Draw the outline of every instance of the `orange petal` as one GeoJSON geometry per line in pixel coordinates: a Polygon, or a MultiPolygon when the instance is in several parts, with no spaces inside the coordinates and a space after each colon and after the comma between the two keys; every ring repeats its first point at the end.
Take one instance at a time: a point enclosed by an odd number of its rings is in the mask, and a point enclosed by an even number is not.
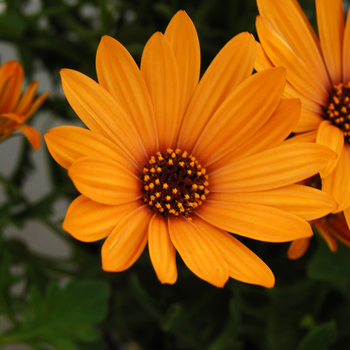
{"type": "Polygon", "coordinates": [[[25,136],[35,150],[37,150],[40,148],[41,144],[41,137],[38,131],[32,127],[27,125],[22,125],[18,124],[13,128],[15,128],[21,131],[25,136]]]}
{"type": "Polygon", "coordinates": [[[264,51],[260,43],[258,42],[256,42],[256,58],[254,66],[254,69],[259,72],[260,71],[266,69],[275,67],[273,63],[270,60],[264,51]]]}
{"type": "Polygon", "coordinates": [[[2,118],[6,118],[16,122],[20,124],[21,124],[25,121],[25,117],[21,115],[14,113],[2,113],[0,116],[2,118]]]}
{"type": "Polygon", "coordinates": [[[320,124],[323,120],[323,118],[318,113],[311,111],[304,107],[301,110],[300,118],[298,123],[294,129],[293,131],[297,133],[310,131],[311,130],[316,130],[320,124]]]}
{"type": "Polygon", "coordinates": [[[200,72],[200,47],[197,33],[193,23],[185,11],[178,11],[173,17],[169,23],[164,34],[174,52],[178,68],[180,92],[181,95],[180,100],[180,115],[183,116],[186,108],[198,83],[200,72]]]}
{"type": "Polygon", "coordinates": [[[332,125],[329,121],[325,120],[320,123],[318,130],[316,142],[326,146],[333,150],[337,153],[337,158],[329,162],[324,168],[320,170],[320,174],[321,178],[327,177],[334,169],[337,165],[340,158],[341,152],[343,151],[344,143],[344,136],[342,131],[337,127],[332,125]]]}
{"type": "MultiPolygon", "coordinates": [[[[328,92],[329,83],[326,72],[318,74],[314,73],[313,68],[315,64],[314,60],[303,61],[300,55],[297,54],[274,30],[269,23],[263,17],[257,16],[256,25],[262,47],[269,58],[275,66],[282,66],[286,68],[287,72],[287,79],[296,90],[304,96],[322,105],[326,105],[329,93],[328,92]]],[[[320,63],[320,71],[325,70],[320,63]]],[[[297,40],[303,41],[303,38],[297,40]]]]}
{"type": "Polygon", "coordinates": [[[256,204],[274,207],[291,213],[300,217],[305,220],[310,221],[324,216],[330,213],[337,208],[337,204],[331,196],[317,189],[310,187],[299,185],[291,185],[267,191],[246,193],[221,193],[211,192],[209,196],[210,200],[224,201],[238,203],[238,202],[256,204]]]}
{"type": "Polygon", "coordinates": [[[313,224],[317,231],[325,241],[329,248],[332,252],[336,252],[337,250],[337,243],[336,241],[331,235],[328,231],[326,227],[324,227],[324,226],[320,220],[316,220],[313,224]]]}
{"type": "Polygon", "coordinates": [[[350,207],[349,207],[345,209],[344,208],[343,214],[344,212],[344,217],[345,217],[348,228],[350,229],[350,207]]]}
{"type": "Polygon", "coordinates": [[[106,90],[110,92],[117,102],[129,115],[132,118],[145,147],[147,151],[149,158],[159,149],[155,118],[152,103],[145,83],[141,73],[133,58],[125,48],[116,40],[108,36],[103,36],[98,48],[96,58],[96,69],[99,82],[106,90]]]}
{"type": "Polygon", "coordinates": [[[235,88],[251,75],[253,68],[255,57],[255,41],[253,35],[246,33],[241,33],[229,41],[221,50],[214,59],[200,81],[188,106],[181,129],[179,137],[179,147],[191,152],[194,145],[213,114],[235,88]]]}
{"type": "Polygon", "coordinates": [[[284,186],[300,181],[313,175],[320,171],[328,161],[336,157],[335,152],[324,146],[312,143],[295,143],[281,146],[258,153],[230,164],[209,174],[210,191],[219,192],[250,192],[267,190],[284,186]]]}
{"type": "Polygon", "coordinates": [[[285,92],[283,97],[286,98],[297,98],[301,100],[303,110],[304,109],[306,109],[319,115],[323,115],[324,111],[322,105],[321,105],[317,102],[316,102],[300,93],[298,90],[293,87],[291,83],[287,81],[286,83],[285,92]]]}
{"type": "Polygon", "coordinates": [[[230,277],[243,282],[260,285],[269,288],[273,287],[275,281],[273,273],[270,269],[262,260],[243,244],[230,234],[209,224],[198,217],[199,216],[193,215],[193,222],[201,232],[205,234],[217,247],[227,263],[230,277]]]}
{"type": "Polygon", "coordinates": [[[189,269],[200,278],[218,287],[223,287],[229,277],[227,264],[219,250],[213,242],[194,224],[185,218],[184,217],[176,218],[169,218],[169,232],[171,240],[183,260],[189,269]]]}
{"type": "MultiPolygon", "coordinates": [[[[302,95],[287,81],[285,87],[284,98],[292,99],[299,98],[302,103],[302,110],[308,109],[315,114],[319,114],[324,113],[320,105],[312,100],[302,95]]],[[[256,59],[254,68],[259,71],[266,69],[276,67],[270,60],[263,49],[260,43],[256,41],[256,59]]],[[[302,113],[303,115],[303,110],[302,113]]]]}
{"type": "MultiPolygon", "coordinates": [[[[309,74],[319,78],[321,84],[325,84],[327,89],[329,86],[329,81],[320,50],[319,43],[314,31],[302,9],[296,0],[287,0],[282,2],[273,0],[258,0],[257,3],[260,15],[269,23],[271,27],[281,39],[284,44],[290,48],[309,70],[309,74]]],[[[262,42],[261,33],[258,31],[260,42],[262,42]]],[[[273,61],[269,55],[269,59],[273,61]]],[[[263,45],[266,52],[264,44],[263,45]]]]}
{"type": "Polygon", "coordinates": [[[101,253],[102,255],[102,268],[106,271],[117,272],[125,270],[131,266],[138,259],[145,247],[147,242],[147,231],[149,222],[153,214],[148,205],[144,205],[131,212],[122,218],[103,244],[101,253]]]}
{"type": "Polygon", "coordinates": [[[340,212],[349,207],[350,205],[350,183],[349,179],[350,163],[350,150],[349,146],[346,142],[345,144],[337,165],[333,172],[327,177],[322,180],[322,190],[331,195],[335,199],[338,204],[338,208],[335,212],[340,212]]]}
{"type": "Polygon", "coordinates": [[[196,155],[200,155],[201,164],[206,167],[223,157],[257,132],[262,126],[271,116],[280,102],[283,93],[285,82],[285,70],[282,68],[272,68],[255,74],[244,81],[225,101],[214,114],[201,134],[196,144],[193,149],[192,153],[196,155]]]}
{"type": "Polygon", "coordinates": [[[136,175],[139,176],[142,170],[135,166],[125,152],[119,148],[116,144],[112,142],[100,135],[83,128],[71,126],[60,126],[48,131],[44,136],[49,151],[54,159],[63,167],[67,169],[71,166],[74,161],[82,157],[87,156],[106,158],[114,160],[136,175]]]}
{"type": "Polygon", "coordinates": [[[29,86],[26,91],[21,98],[17,106],[16,107],[15,112],[21,115],[25,115],[27,110],[29,109],[32,103],[36,93],[38,85],[38,81],[33,81],[29,86]]]}
{"type": "Polygon", "coordinates": [[[141,189],[143,184],[140,179],[120,164],[107,158],[95,157],[82,157],[75,161],[69,169],[68,173],[79,192],[92,200],[102,204],[114,205],[118,205],[134,201],[142,197],[141,189]]]}
{"type": "Polygon", "coordinates": [[[176,255],[174,246],[170,239],[167,220],[162,216],[158,214],[155,214],[150,221],[148,231],[148,245],[150,257],[157,276],[161,283],[175,284],[177,278],[176,255]]]}
{"type": "Polygon", "coordinates": [[[349,14],[350,12],[350,8],[349,8],[344,32],[343,43],[343,57],[342,61],[343,67],[343,82],[349,82],[350,80],[350,64],[349,66],[350,58],[350,18],[349,14]]]}
{"type": "Polygon", "coordinates": [[[97,83],[83,74],[72,70],[65,69],[61,70],[62,84],[64,92],[68,101],[80,118],[89,129],[117,143],[137,164],[140,159],[144,163],[148,161],[147,155],[139,135],[130,117],[109,93],[97,83]]]}
{"type": "Polygon", "coordinates": [[[50,93],[48,91],[40,96],[31,104],[29,109],[26,110],[25,115],[26,119],[30,118],[38,109],[44,102],[46,100],[50,93]]]}
{"type": "Polygon", "coordinates": [[[323,56],[330,76],[334,85],[342,82],[342,49],[343,43],[344,21],[344,16],[342,0],[316,0],[316,7],[318,30],[323,56]]]}
{"type": "Polygon", "coordinates": [[[271,242],[284,242],[306,237],[312,236],[312,231],[310,225],[305,221],[295,215],[279,209],[258,204],[251,203],[235,202],[215,201],[208,199],[194,212],[204,220],[217,227],[229,232],[257,240],[271,242]]]}
{"type": "Polygon", "coordinates": [[[350,247],[350,231],[345,218],[343,214],[339,213],[335,215],[331,215],[327,217],[326,226],[330,234],[332,235],[344,244],[350,247]]]}
{"type": "Polygon", "coordinates": [[[21,93],[23,81],[24,73],[23,69],[20,63],[16,61],[9,61],[1,66],[0,71],[0,87],[8,80],[8,86],[6,90],[6,96],[3,100],[2,99],[3,103],[0,107],[0,113],[12,112],[18,101],[21,93]]]}
{"type": "Polygon", "coordinates": [[[207,170],[210,172],[225,166],[237,160],[273,147],[279,145],[282,141],[288,137],[299,119],[300,111],[300,100],[282,99],[279,104],[276,110],[263,126],[259,130],[249,137],[244,137],[244,142],[224,157],[210,166],[207,170]],[[284,123],[280,123],[282,119],[284,123]]]}
{"type": "Polygon", "coordinates": [[[140,206],[140,202],[136,201],[116,206],[112,206],[98,203],[82,195],[81,195],[72,202],[68,208],[63,224],[63,228],[75,238],[81,241],[88,242],[93,242],[105,238],[114,228],[124,216],[133,211],[140,206]]]}
{"type": "Polygon", "coordinates": [[[298,134],[292,137],[291,137],[283,142],[284,145],[289,144],[297,143],[302,142],[302,143],[307,142],[311,142],[316,143],[317,134],[317,130],[313,130],[315,131],[305,132],[307,133],[298,134]]]}
{"type": "Polygon", "coordinates": [[[291,243],[288,250],[287,255],[289,259],[294,260],[299,258],[304,255],[308,248],[310,243],[311,238],[301,238],[303,239],[299,239],[292,242],[291,243]]]}
{"type": "Polygon", "coordinates": [[[180,102],[179,75],[175,55],[169,43],[159,31],[153,35],[149,40],[146,45],[143,52],[141,62],[141,71],[147,86],[153,106],[155,115],[159,141],[160,151],[165,152],[167,148],[175,148],[181,122],[181,117],[179,113],[180,102]]]}

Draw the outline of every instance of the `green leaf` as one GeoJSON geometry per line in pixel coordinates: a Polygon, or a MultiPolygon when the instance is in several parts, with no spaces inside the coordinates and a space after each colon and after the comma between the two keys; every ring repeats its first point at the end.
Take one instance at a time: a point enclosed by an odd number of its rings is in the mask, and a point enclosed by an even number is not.
{"type": "Polygon", "coordinates": [[[338,249],[336,253],[332,253],[322,238],[318,237],[319,246],[310,263],[308,269],[308,275],[312,278],[316,280],[320,280],[344,284],[350,282],[350,249],[338,241],[338,249]]]}
{"type": "Polygon", "coordinates": [[[26,29],[26,24],[22,18],[17,14],[13,13],[5,13],[1,15],[0,16],[0,35],[2,38],[13,39],[18,39],[22,37],[24,32],[26,29]]]}
{"type": "Polygon", "coordinates": [[[337,327],[335,322],[333,320],[315,327],[304,337],[299,346],[297,350],[327,350],[327,347],[332,344],[337,340],[337,327]]]}
{"type": "Polygon", "coordinates": [[[224,329],[211,345],[209,346],[208,350],[224,350],[237,349],[237,350],[241,348],[241,344],[238,340],[238,336],[240,329],[240,315],[234,300],[229,301],[230,317],[224,329]]]}
{"type": "Polygon", "coordinates": [[[178,303],[173,303],[169,308],[161,324],[161,328],[165,331],[170,331],[174,330],[179,329],[185,324],[189,322],[189,319],[187,311],[182,305],[178,303]]]}
{"type": "Polygon", "coordinates": [[[103,320],[106,314],[109,291],[108,285],[104,282],[96,281],[75,281],[66,286],[64,289],[59,289],[57,285],[53,282],[48,286],[44,298],[40,293],[37,287],[33,287],[30,293],[30,304],[31,314],[27,315],[18,329],[10,331],[2,336],[0,336],[0,344],[5,344],[21,342],[27,342],[39,345],[45,343],[54,346],[56,350],[77,350],[75,341],[91,342],[99,339],[98,334],[95,328],[96,324],[103,320]]]}

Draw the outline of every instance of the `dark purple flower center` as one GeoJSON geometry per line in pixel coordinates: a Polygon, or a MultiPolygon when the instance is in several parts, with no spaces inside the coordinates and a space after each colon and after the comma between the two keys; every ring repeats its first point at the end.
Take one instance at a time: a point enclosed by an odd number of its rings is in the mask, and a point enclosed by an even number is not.
{"type": "Polygon", "coordinates": [[[166,217],[169,215],[179,216],[181,214],[188,218],[194,209],[201,205],[209,192],[207,188],[209,184],[206,169],[202,168],[196,158],[186,152],[183,152],[179,149],[174,150],[168,149],[165,155],[160,152],[150,158],[149,165],[144,167],[141,179],[143,182],[143,202],[148,203],[152,210],[157,211],[166,217]]]}

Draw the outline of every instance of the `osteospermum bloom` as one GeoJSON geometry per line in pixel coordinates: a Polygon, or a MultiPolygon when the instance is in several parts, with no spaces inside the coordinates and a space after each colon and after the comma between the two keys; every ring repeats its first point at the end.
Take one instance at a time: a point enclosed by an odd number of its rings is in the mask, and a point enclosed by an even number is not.
{"type": "Polygon", "coordinates": [[[0,142],[12,135],[16,130],[20,130],[36,150],[40,147],[41,141],[40,134],[33,127],[22,124],[30,118],[43,103],[49,94],[50,93],[45,93],[36,99],[34,100],[38,84],[37,81],[32,82],[28,87],[25,93],[21,96],[22,87],[24,74],[22,66],[16,61],[10,61],[0,66],[0,142]]]}
{"type": "MultiPolygon", "coordinates": [[[[346,220],[350,224],[350,75],[350,22],[349,15],[345,26],[342,0],[316,0],[316,5],[319,39],[316,35],[305,15],[296,0],[277,1],[271,0],[257,0],[260,16],[257,17],[256,25],[261,47],[258,43],[257,60],[255,67],[258,71],[268,68],[282,66],[287,69],[287,80],[285,97],[292,98],[299,98],[302,104],[301,115],[298,123],[293,131],[301,134],[299,139],[314,142],[325,145],[337,152],[338,157],[327,165],[320,173],[322,181],[322,190],[331,195],[338,203],[337,209],[333,211],[334,214],[343,212],[346,220]]],[[[336,251],[336,242],[327,227],[323,225],[322,234],[332,251],[336,251]]],[[[308,241],[300,242],[293,244],[293,255],[301,255],[308,241]]],[[[346,244],[350,246],[350,229],[346,232],[342,229],[339,233],[346,244]]],[[[320,229],[320,223],[328,221],[324,219],[316,224],[320,229]]]]}
{"type": "MultiPolygon", "coordinates": [[[[312,225],[317,231],[325,241],[328,246],[332,252],[337,251],[338,245],[336,239],[337,239],[349,247],[349,239],[350,235],[348,226],[344,216],[343,212],[335,214],[329,214],[322,218],[313,221],[312,225]]],[[[307,238],[299,239],[292,242],[288,250],[287,256],[291,259],[297,259],[304,255],[308,248],[310,243],[310,237],[307,238]]]]}
{"type": "Polygon", "coordinates": [[[173,17],[164,34],[155,33],[146,44],[139,69],[127,50],[117,41],[107,36],[103,37],[97,51],[96,65],[99,84],[79,72],[64,69],[61,73],[63,88],[69,103],[89,129],[67,126],[55,128],[45,135],[49,151],[59,164],[68,169],[68,174],[82,195],[71,203],[62,226],[74,237],[83,241],[94,241],[107,237],[102,248],[102,268],[107,271],[121,271],[130,267],[138,258],[148,242],[150,257],[156,273],[161,283],[173,283],[177,280],[176,250],[193,273],[216,286],[223,286],[230,276],[244,282],[273,287],[275,277],[265,263],[227,231],[258,240],[274,242],[288,241],[313,235],[309,224],[303,220],[322,216],[334,209],[335,204],[329,195],[315,189],[291,184],[318,172],[336,154],[329,148],[315,144],[281,145],[296,123],[300,112],[300,101],[281,99],[285,83],[285,72],[283,68],[271,69],[251,76],[255,59],[255,42],[252,35],[244,33],[233,38],[217,55],[199,82],[200,60],[199,43],[195,27],[185,12],[180,11],[173,17]]]}

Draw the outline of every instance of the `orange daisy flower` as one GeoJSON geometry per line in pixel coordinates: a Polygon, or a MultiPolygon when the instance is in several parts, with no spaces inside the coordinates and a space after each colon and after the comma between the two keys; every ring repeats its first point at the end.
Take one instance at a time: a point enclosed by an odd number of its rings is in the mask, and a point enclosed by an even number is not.
{"type": "Polygon", "coordinates": [[[0,66],[0,142],[6,139],[13,134],[14,131],[19,130],[24,134],[35,150],[39,149],[41,142],[40,134],[33,127],[26,125],[22,124],[31,117],[42,104],[48,96],[48,92],[43,94],[35,100],[34,99],[38,84],[37,80],[31,83],[21,98],[21,93],[24,74],[22,66],[17,61],[10,61],[0,66]]]}
{"type": "MultiPolygon", "coordinates": [[[[337,251],[337,239],[346,245],[349,245],[349,229],[346,221],[343,212],[335,214],[330,214],[322,218],[313,221],[312,224],[313,226],[325,241],[328,246],[332,252],[337,251]]],[[[289,259],[297,259],[301,257],[307,250],[309,246],[311,237],[296,240],[291,243],[287,253],[289,259]]]]}
{"type": "MultiPolygon", "coordinates": [[[[316,35],[305,15],[296,0],[275,1],[271,0],[257,0],[260,16],[257,17],[256,24],[258,34],[261,45],[257,42],[257,57],[255,67],[258,72],[268,68],[282,66],[287,69],[287,81],[284,97],[291,98],[300,98],[302,105],[300,119],[293,131],[297,133],[302,133],[297,140],[308,141],[328,146],[338,154],[337,158],[320,171],[322,182],[322,190],[332,196],[338,202],[338,207],[333,213],[339,213],[340,221],[345,221],[340,218],[344,215],[349,227],[350,221],[350,89],[350,21],[349,16],[345,26],[342,0],[316,0],[317,16],[319,39],[316,35]]],[[[334,230],[329,230],[329,219],[324,219],[315,224],[318,229],[322,226],[322,235],[333,251],[337,250],[336,243],[333,237],[334,230]]],[[[300,256],[306,248],[308,242],[294,242],[291,255],[300,256]]],[[[343,223],[335,226],[343,228],[337,233],[342,236],[342,241],[350,246],[350,229],[345,229],[343,223]]],[[[329,218],[334,222],[335,216],[329,218]]]]}
{"type": "Polygon", "coordinates": [[[177,280],[176,250],[187,266],[199,277],[218,287],[223,286],[229,277],[245,282],[270,287],[274,286],[274,276],[265,263],[227,231],[258,240],[273,242],[281,242],[312,236],[312,231],[305,219],[323,216],[335,208],[335,203],[329,195],[308,187],[292,184],[320,171],[336,154],[327,147],[315,144],[281,145],[297,122],[300,111],[300,101],[281,99],[285,84],[285,72],[283,68],[275,68],[251,76],[255,59],[255,41],[252,35],[244,32],[232,39],[218,54],[199,82],[200,62],[199,42],[194,25],[185,12],[180,11],[173,17],[164,34],[155,33],[146,44],[139,69],[127,50],[117,41],[107,36],[103,37],[97,51],[96,65],[99,84],[79,72],[65,69],[61,72],[63,88],[69,103],[89,129],[67,126],[56,128],[45,134],[48,149],[57,162],[68,170],[68,174],[82,195],[71,203],[62,226],[74,237],[83,241],[94,241],[107,237],[102,248],[102,268],[107,271],[121,271],[130,267],[138,258],[148,242],[150,257],[156,273],[162,283],[173,283],[177,280]]]}

